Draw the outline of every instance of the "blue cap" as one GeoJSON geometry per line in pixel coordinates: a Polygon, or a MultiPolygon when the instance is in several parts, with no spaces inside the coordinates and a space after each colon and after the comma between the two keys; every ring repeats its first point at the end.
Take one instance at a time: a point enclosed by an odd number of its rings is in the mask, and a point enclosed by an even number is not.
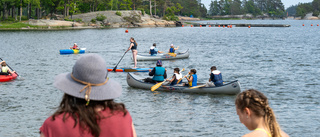
{"type": "Polygon", "coordinates": [[[162,61],[161,60],[157,60],[157,61],[156,65],[158,66],[162,66],[162,61]]]}

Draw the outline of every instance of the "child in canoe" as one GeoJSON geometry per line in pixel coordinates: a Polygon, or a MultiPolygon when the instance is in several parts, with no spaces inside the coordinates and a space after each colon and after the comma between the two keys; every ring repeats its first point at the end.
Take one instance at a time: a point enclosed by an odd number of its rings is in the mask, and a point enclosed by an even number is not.
{"type": "Polygon", "coordinates": [[[186,80],[187,78],[188,83],[184,85],[191,87],[197,86],[197,79],[196,70],[195,69],[191,69],[189,73],[188,72],[189,77],[186,77],[185,75],[186,80]]]}
{"type": "Polygon", "coordinates": [[[179,46],[178,46],[176,49],[172,43],[169,50],[169,53],[175,53],[175,50],[178,50],[179,46]]]}
{"type": "Polygon", "coordinates": [[[78,43],[74,43],[73,47],[70,47],[70,49],[75,49],[80,50],[80,49],[77,44],[78,43]]]}
{"type": "Polygon", "coordinates": [[[170,78],[172,79],[167,79],[168,82],[170,82],[170,86],[171,86],[182,83],[182,80],[179,81],[179,79],[182,79],[182,74],[180,73],[180,69],[179,68],[175,68],[174,71],[174,73],[172,77],[170,78]],[[179,82],[179,83],[176,82],[180,81],[179,82]]]}

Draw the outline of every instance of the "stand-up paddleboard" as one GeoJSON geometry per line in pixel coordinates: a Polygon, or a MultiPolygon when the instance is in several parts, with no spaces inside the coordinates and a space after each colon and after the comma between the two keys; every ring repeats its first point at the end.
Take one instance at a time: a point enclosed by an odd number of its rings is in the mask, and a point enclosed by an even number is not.
{"type": "MultiPolygon", "coordinates": [[[[153,68],[117,68],[116,67],[115,72],[149,72],[150,69],[152,70],[153,68]]],[[[113,71],[114,68],[108,67],[107,68],[108,71],[113,71]]]]}

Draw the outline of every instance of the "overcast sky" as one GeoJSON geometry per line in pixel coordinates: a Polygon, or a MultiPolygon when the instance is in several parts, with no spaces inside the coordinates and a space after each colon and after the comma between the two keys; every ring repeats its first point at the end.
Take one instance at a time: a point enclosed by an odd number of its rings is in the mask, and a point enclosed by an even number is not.
{"type": "MultiPolygon", "coordinates": [[[[281,0],[285,7],[286,8],[287,8],[293,5],[297,5],[299,2],[302,3],[312,2],[314,0],[281,0]]],[[[202,3],[207,7],[205,8],[209,9],[209,4],[210,6],[211,1],[215,1],[213,0],[201,0],[201,4],[202,3]]]]}

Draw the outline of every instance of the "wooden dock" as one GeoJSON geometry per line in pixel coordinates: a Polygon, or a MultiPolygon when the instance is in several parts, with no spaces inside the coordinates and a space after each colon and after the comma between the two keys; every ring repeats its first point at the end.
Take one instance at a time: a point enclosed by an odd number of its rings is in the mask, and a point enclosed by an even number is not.
{"type": "Polygon", "coordinates": [[[215,23],[217,24],[212,24],[206,23],[208,24],[202,23],[197,23],[195,24],[191,24],[195,27],[221,27],[225,26],[226,27],[232,25],[232,27],[250,27],[248,26],[253,27],[291,27],[291,25],[285,24],[219,24],[215,23]]]}

